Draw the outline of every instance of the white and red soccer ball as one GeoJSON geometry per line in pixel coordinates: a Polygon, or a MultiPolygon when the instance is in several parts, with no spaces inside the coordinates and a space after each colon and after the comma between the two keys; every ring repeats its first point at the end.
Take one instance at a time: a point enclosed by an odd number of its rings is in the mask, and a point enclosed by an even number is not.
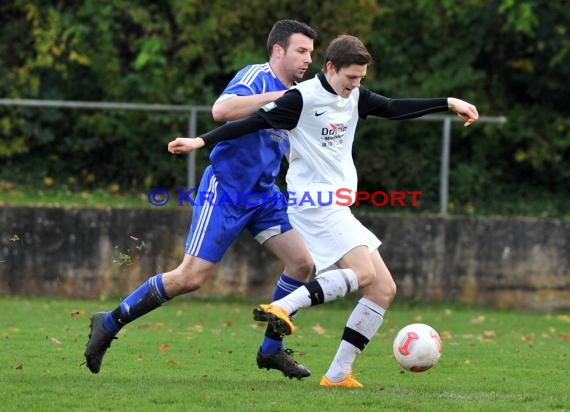
{"type": "Polygon", "coordinates": [[[401,329],[396,336],[393,343],[393,353],[396,360],[404,369],[414,372],[423,372],[433,367],[438,363],[442,353],[442,344],[439,334],[430,326],[419,322],[414,324],[410,324],[401,329]]]}

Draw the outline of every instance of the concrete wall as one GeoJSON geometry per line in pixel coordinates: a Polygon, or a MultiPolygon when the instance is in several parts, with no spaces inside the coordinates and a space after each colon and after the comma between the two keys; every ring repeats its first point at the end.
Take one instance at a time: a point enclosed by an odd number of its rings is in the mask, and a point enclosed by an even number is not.
{"type": "MultiPolygon", "coordinates": [[[[425,302],[447,301],[505,308],[522,308],[544,311],[570,309],[570,222],[523,219],[488,219],[361,216],[361,220],[376,233],[383,242],[380,250],[398,285],[398,298],[407,298],[425,302]]],[[[140,210],[2,207],[0,211],[0,293],[15,295],[40,295],[91,298],[124,295],[152,274],[174,268],[183,257],[183,250],[191,215],[190,208],[175,210],[149,209],[140,210]]],[[[274,282],[281,269],[280,263],[245,232],[227,253],[217,272],[204,288],[193,295],[202,297],[211,296],[270,297],[274,282]]]]}

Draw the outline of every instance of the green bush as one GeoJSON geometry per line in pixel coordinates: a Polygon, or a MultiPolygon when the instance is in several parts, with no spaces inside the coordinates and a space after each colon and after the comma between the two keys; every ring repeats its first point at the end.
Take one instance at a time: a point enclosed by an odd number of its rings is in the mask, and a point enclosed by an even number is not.
{"type": "MultiPolygon", "coordinates": [[[[85,2],[35,2],[8,0],[0,5],[0,96],[17,98],[197,105],[211,105],[238,68],[248,63],[266,61],[265,39],[273,20],[297,17],[319,30],[310,77],[321,68],[324,49],[332,38],[343,31],[362,37],[375,58],[364,85],[390,97],[454,96],[475,102],[481,115],[505,115],[509,122],[502,125],[479,123],[465,130],[457,123],[453,123],[450,187],[450,209],[462,213],[530,213],[528,198],[554,216],[562,216],[570,185],[570,119],[566,93],[570,73],[569,8],[560,2],[499,0],[488,2],[469,0],[458,3],[445,0],[409,2],[394,1],[327,1],[307,3],[252,0],[240,3],[223,0],[212,2],[141,2],[129,0],[117,3],[85,2]]],[[[116,184],[135,191],[159,185],[173,188],[185,183],[185,160],[167,155],[166,142],[186,132],[188,117],[182,114],[0,107],[0,179],[20,184],[39,184],[46,178],[85,189],[116,184]]],[[[442,128],[437,123],[364,121],[358,132],[355,150],[362,190],[423,190],[421,211],[437,211],[442,128]]],[[[199,132],[210,129],[214,124],[207,113],[199,116],[199,132]]],[[[199,172],[207,162],[207,153],[199,154],[199,172]]]]}

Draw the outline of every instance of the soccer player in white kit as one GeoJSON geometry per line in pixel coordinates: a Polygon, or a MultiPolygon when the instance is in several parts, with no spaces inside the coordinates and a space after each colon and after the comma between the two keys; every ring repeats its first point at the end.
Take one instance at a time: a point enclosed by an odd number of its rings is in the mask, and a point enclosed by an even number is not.
{"type": "Polygon", "coordinates": [[[372,115],[395,120],[416,118],[426,114],[451,109],[469,126],[478,119],[477,109],[472,104],[456,98],[390,99],[360,86],[372,57],[358,37],[341,35],[331,42],[325,54],[325,61],[322,73],[290,90],[277,100],[264,106],[256,114],[216,129],[196,138],[178,138],[169,143],[169,152],[184,153],[262,128],[284,129],[289,131],[290,155],[287,176],[288,193],[304,193],[302,199],[289,205],[288,212],[292,225],[302,236],[314,259],[318,275],[315,279],[282,298],[269,304],[260,305],[254,309],[254,319],[269,322],[277,333],[288,335],[293,333],[295,328],[288,315],[299,309],[332,301],[360,289],[362,296],[347,322],[339,348],[327,372],[320,381],[320,386],[357,388],[363,386],[353,377],[352,364],[378,330],[396,292],[396,285],[378,250],[381,241],[353,216],[348,206],[338,204],[334,199],[325,205],[319,201],[324,193],[334,194],[338,189],[347,188],[355,194],[357,187],[357,174],[352,155],[352,147],[358,119],[372,115]]]}

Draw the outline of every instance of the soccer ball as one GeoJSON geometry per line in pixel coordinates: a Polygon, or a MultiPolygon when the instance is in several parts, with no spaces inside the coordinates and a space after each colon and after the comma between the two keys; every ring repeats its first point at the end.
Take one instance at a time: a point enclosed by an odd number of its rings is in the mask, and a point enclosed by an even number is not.
{"type": "Polygon", "coordinates": [[[442,350],[442,344],[439,334],[430,326],[419,322],[414,324],[410,324],[401,329],[396,336],[393,343],[393,353],[396,360],[404,369],[414,372],[422,372],[431,368],[437,364],[441,356],[442,350]]]}

